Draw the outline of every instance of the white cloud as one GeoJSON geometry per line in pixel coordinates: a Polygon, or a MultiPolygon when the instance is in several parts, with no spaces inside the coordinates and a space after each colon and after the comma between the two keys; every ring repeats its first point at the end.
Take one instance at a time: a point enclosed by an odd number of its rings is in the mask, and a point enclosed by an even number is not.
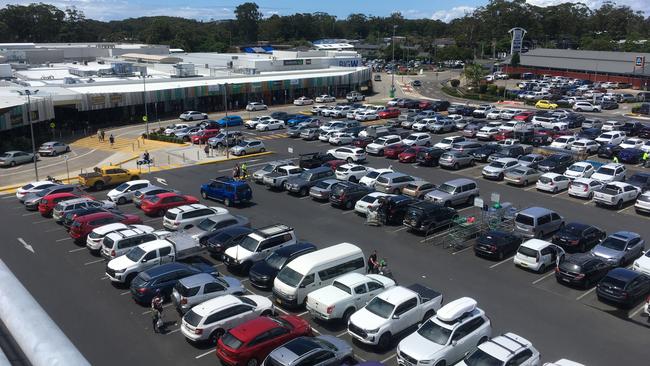
{"type": "Polygon", "coordinates": [[[449,22],[454,19],[459,18],[471,13],[475,10],[475,7],[467,6],[458,6],[450,9],[445,10],[441,10],[435,11],[431,17],[433,19],[440,20],[444,22],[449,22]]]}
{"type": "MultiPolygon", "coordinates": [[[[650,9],[650,0],[617,0],[613,1],[616,5],[623,5],[628,6],[632,9],[636,11],[641,11],[647,13],[650,9]]],[[[569,1],[565,0],[525,0],[530,4],[543,7],[548,6],[556,5],[567,2],[569,1]]],[[[606,0],[582,0],[580,1],[592,9],[596,9],[600,7],[606,0]]]]}

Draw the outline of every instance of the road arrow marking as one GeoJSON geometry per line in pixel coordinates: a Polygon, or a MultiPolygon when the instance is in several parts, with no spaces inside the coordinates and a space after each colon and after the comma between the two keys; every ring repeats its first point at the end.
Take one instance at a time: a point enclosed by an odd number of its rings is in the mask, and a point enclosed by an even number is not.
{"type": "Polygon", "coordinates": [[[32,253],[36,253],[35,252],[32,246],[26,243],[22,238],[18,238],[17,240],[23,245],[23,247],[32,253]]]}
{"type": "Polygon", "coordinates": [[[168,185],[165,179],[161,178],[156,178],[156,180],[160,183],[164,185],[168,185]]]}

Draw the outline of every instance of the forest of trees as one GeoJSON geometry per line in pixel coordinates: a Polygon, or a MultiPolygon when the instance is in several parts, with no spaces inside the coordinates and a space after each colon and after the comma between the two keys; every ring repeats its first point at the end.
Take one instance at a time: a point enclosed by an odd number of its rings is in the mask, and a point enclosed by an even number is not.
{"type": "Polygon", "coordinates": [[[599,9],[591,9],[582,3],[568,2],[554,6],[540,7],[528,4],[525,0],[490,0],[488,4],[464,16],[448,23],[430,19],[406,19],[398,12],[386,17],[369,16],[358,12],[344,19],[322,12],[263,17],[257,5],[251,2],[244,3],[236,7],[232,19],[208,21],[162,16],[133,18],[104,22],[86,18],[82,11],[73,8],[63,9],[43,3],[27,5],[8,5],[0,9],[0,42],[138,42],[165,44],[191,52],[208,51],[226,52],[231,46],[265,41],[299,46],[320,38],[343,38],[364,40],[369,43],[376,43],[391,35],[395,24],[398,36],[407,36],[410,44],[419,44],[424,51],[439,59],[466,59],[476,55],[509,50],[509,29],[518,26],[527,29],[526,41],[537,47],[570,48],[597,50],[650,51],[650,42],[639,42],[650,38],[650,19],[628,7],[605,1],[599,9]],[[434,52],[432,40],[443,37],[453,38],[457,45],[434,52]]]}

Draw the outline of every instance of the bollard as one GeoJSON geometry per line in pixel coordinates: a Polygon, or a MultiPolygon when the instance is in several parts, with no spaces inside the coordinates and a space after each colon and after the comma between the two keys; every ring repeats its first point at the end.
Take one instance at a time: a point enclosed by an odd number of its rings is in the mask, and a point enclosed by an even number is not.
{"type": "Polygon", "coordinates": [[[140,140],[138,139],[136,139],[136,141],[138,145],[138,149],[140,149],[140,140]]]}
{"type": "Polygon", "coordinates": [[[185,158],[185,154],[183,151],[182,155],[183,163],[187,162],[186,161],[185,158]]]}
{"type": "Polygon", "coordinates": [[[200,153],[197,149],[197,161],[201,160],[200,159],[200,155],[199,157],[200,153]]]}
{"type": "Polygon", "coordinates": [[[168,167],[170,164],[170,156],[168,153],[168,167]]]}
{"type": "Polygon", "coordinates": [[[132,151],[135,151],[135,144],[132,143],[132,151]]]}

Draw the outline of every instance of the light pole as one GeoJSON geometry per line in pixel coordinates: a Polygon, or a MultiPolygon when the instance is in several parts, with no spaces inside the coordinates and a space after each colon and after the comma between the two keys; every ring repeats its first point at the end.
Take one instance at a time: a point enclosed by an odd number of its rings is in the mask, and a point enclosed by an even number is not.
{"type": "Polygon", "coordinates": [[[27,118],[30,129],[32,147],[35,178],[37,182],[39,179],[38,175],[37,159],[34,134],[32,121],[31,120],[31,95],[38,93],[39,90],[32,91],[27,89],[23,91],[16,91],[21,95],[27,95],[28,102],[27,103],[27,118]]]}
{"type": "Polygon", "coordinates": [[[224,83],[224,98],[225,118],[225,128],[224,126],[225,133],[226,139],[225,137],[226,143],[225,142],[226,152],[226,159],[230,158],[229,157],[229,155],[228,138],[229,138],[227,130],[228,124],[228,102],[227,93],[228,83],[224,83]]]}
{"type": "Polygon", "coordinates": [[[143,82],[143,99],[145,115],[144,117],[146,124],[146,133],[147,137],[149,134],[149,130],[148,111],[147,105],[146,82],[146,70],[141,70],[141,74],[140,77],[142,78],[143,82]]]}
{"type": "Polygon", "coordinates": [[[392,45],[392,58],[393,68],[391,76],[391,88],[390,95],[392,99],[395,95],[395,73],[396,69],[395,60],[395,36],[397,25],[393,25],[393,33],[391,41],[392,45]]]}

